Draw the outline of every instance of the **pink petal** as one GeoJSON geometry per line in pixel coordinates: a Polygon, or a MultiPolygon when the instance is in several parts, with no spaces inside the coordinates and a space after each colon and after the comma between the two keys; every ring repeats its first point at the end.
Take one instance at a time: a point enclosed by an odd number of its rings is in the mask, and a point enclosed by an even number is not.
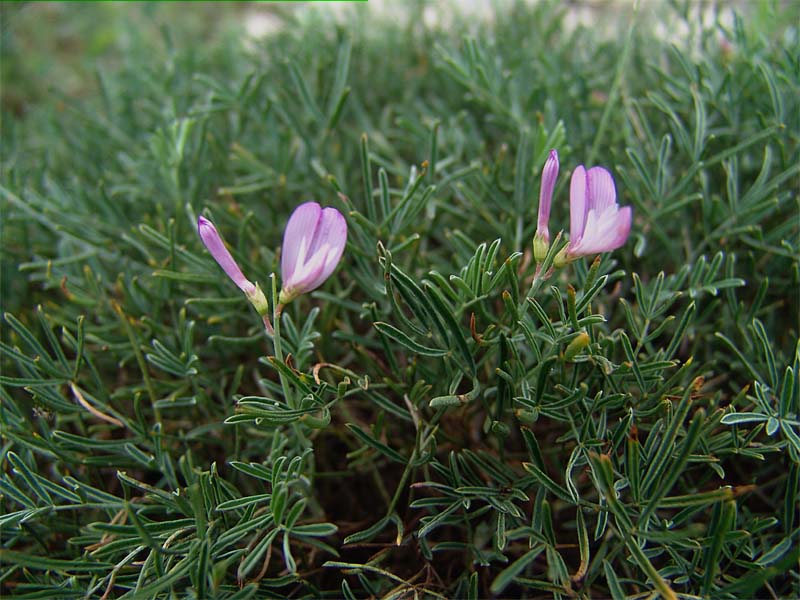
{"type": "Polygon", "coordinates": [[[611,238],[609,250],[613,250],[618,248],[625,244],[629,236],[632,223],[632,207],[626,206],[621,208],[617,216],[614,236],[611,238]]]}
{"type": "Polygon", "coordinates": [[[329,248],[325,246],[322,250],[311,256],[309,261],[304,264],[299,266],[293,273],[291,278],[284,280],[283,289],[296,295],[302,294],[312,290],[319,286],[325,279],[322,275],[329,248]]]}
{"type": "Polygon", "coordinates": [[[322,211],[320,205],[314,202],[307,202],[297,207],[290,217],[284,232],[281,260],[281,273],[283,282],[291,280],[294,273],[310,257],[310,250],[322,211]]]}
{"type": "Polygon", "coordinates": [[[332,211],[333,215],[328,218],[327,240],[330,245],[330,249],[327,254],[323,269],[323,280],[328,278],[333,272],[337,266],[343,254],[347,240],[347,224],[345,219],[341,213],[335,209],[325,209],[332,211]]]}
{"type": "Polygon", "coordinates": [[[323,210],[323,214],[312,248],[312,259],[315,265],[311,273],[306,276],[299,287],[302,293],[314,290],[327,280],[338,265],[346,245],[347,235],[347,224],[343,216],[338,210],[329,207],[323,210]],[[321,264],[317,259],[321,257],[321,264]],[[319,269],[315,266],[319,263],[319,269]]]}
{"type": "Polygon", "coordinates": [[[542,171],[539,201],[537,231],[541,235],[545,241],[549,242],[549,232],[548,227],[553,191],[559,170],[558,152],[552,149],[542,171]]]}
{"type": "Polygon", "coordinates": [[[333,273],[342,255],[347,241],[347,226],[345,218],[338,210],[330,207],[322,209],[315,203],[307,203],[297,208],[291,216],[284,235],[284,243],[282,261],[282,294],[287,301],[299,295],[316,289],[333,273]]]}
{"type": "Polygon", "coordinates": [[[627,239],[630,231],[632,216],[632,207],[625,207],[619,210],[616,205],[612,205],[599,212],[593,209],[589,211],[586,224],[586,230],[583,238],[574,244],[570,242],[568,253],[570,257],[577,257],[611,251],[623,245],[627,239]]]}
{"type": "Polygon", "coordinates": [[[347,227],[345,219],[339,211],[331,207],[326,207],[321,213],[309,252],[309,256],[315,254],[322,248],[326,246],[337,247],[343,251],[347,236],[347,227]]]}
{"type": "Polygon", "coordinates": [[[571,180],[570,187],[570,245],[579,243],[584,234],[584,232],[589,205],[587,197],[586,171],[582,164],[574,170],[571,180]]]}
{"type": "Polygon", "coordinates": [[[201,215],[198,219],[198,233],[202,241],[212,256],[233,282],[248,296],[254,293],[256,289],[255,285],[244,276],[236,262],[226,247],[220,235],[212,222],[201,215]]]}
{"type": "Polygon", "coordinates": [[[586,177],[586,183],[589,199],[588,208],[597,210],[601,212],[608,207],[616,204],[616,192],[613,178],[610,172],[602,167],[596,166],[588,170],[586,177]]]}

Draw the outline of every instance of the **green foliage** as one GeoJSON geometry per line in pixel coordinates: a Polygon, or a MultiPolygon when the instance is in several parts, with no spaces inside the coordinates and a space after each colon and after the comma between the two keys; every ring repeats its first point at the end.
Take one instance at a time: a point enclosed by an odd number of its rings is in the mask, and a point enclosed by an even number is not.
{"type": "Polygon", "coordinates": [[[63,598],[498,597],[790,597],[799,593],[800,347],[798,336],[800,257],[800,73],[797,5],[765,1],[732,21],[696,22],[691,2],[672,2],[659,17],[687,37],[662,41],[655,14],[604,16],[623,36],[605,40],[601,28],[573,27],[557,3],[500,3],[490,25],[452,14],[450,27],[421,24],[422,2],[407,24],[367,19],[356,6],[339,26],[316,10],[219,5],[189,14],[177,5],[2,6],[2,247],[0,551],[2,593],[23,598],[63,598]],[[255,312],[207,254],[194,230],[198,214],[212,216],[244,272],[275,299],[281,231],[293,206],[310,199],[340,208],[347,217],[350,238],[340,269],[321,289],[286,306],[270,337],[255,312]],[[620,202],[635,206],[631,240],[623,249],[547,274],[564,236],[556,237],[540,272],[531,254],[540,168],[552,147],[559,148],[562,170],[550,230],[568,229],[568,172],[581,163],[605,165],[615,174],[620,202]],[[240,24],[251,10],[264,10],[285,25],[260,42],[244,38],[240,24]]]}

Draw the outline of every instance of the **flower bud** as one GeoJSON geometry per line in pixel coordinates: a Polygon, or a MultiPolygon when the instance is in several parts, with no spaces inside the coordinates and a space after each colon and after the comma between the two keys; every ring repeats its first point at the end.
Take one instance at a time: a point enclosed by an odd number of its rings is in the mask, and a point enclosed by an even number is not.
{"type": "Polygon", "coordinates": [[[590,341],[590,337],[585,331],[581,331],[568,345],[565,350],[564,356],[567,361],[571,360],[580,353],[583,349],[587,347],[590,341]]]}
{"type": "Polygon", "coordinates": [[[549,248],[549,242],[541,232],[537,231],[533,241],[533,250],[535,261],[538,263],[542,263],[547,255],[549,248]]]}
{"type": "Polygon", "coordinates": [[[534,239],[534,255],[538,263],[541,262],[546,255],[550,239],[548,226],[553,192],[559,169],[559,165],[558,154],[556,150],[551,150],[542,171],[539,200],[537,226],[536,235],[534,239]]]}
{"type": "Polygon", "coordinates": [[[198,219],[198,233],[202,241],[212,256],[228,276],[242,291],[261,316],[266,315],[269,311],[268,301],[258,285],[252,282],[244,276],[239,266],[228,250],[216,228],[212,222],[201,215],[198,219]]]}

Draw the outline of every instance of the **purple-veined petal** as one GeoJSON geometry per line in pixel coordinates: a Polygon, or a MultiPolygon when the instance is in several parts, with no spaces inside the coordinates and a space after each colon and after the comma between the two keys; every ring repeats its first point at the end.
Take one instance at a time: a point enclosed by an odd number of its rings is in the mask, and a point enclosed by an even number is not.
{"type": "Polygon", "coordinates": [[[318,256],[322,256],[321,267],[318,272],[314,268],[315,276],[305,281],[302,286],[303,293],[318,288],[333,272],[340,260],[345,248],[347,237],[347,225],[343,216],[338,210],[329,207],[323,210],[322,217],[312,246],[311,255],[316,266],[318,256]]]}
{"type": "Polygon", "coordinates": [[[323,268],[323,281],[331,275],[337,266],[343,254],[347,240],[347,224],[345,219],[339,211],[332,208],[324,209],[331,212],[325,221],[326,227],[326,241],[330,245],[330,249],[327,253],[323,268]]]}
{"type": "Polygon", "coordinates": [[[319,250],[325,246],[338,247],[343,250],[347,236],[347,228],[345,219],[339,211],[331,207],[326,207],[321,213],[309,252],[309,256],[316,254],[319,250]]]}
{"type": "Polygon", "coordinates": [[[198,233],[202,241],[212,256],[229,277],[243,292],[249,296],[253,295],[256,290],[256,286],[243,275],[240,268],[226,247],[221,237],[216,228],[211,221],[202,216],[198,217],[198,233]]]}
{"type": "Polygon", "coordinates": [[[616,204],[616,192],[613,178],[610,172],[602,167],[597,166],[589,169],[586,174],[586,187],[588,199],[588,209],[594,209],[601,212],[606,208],[616,204]]]}
{"type": "Polygon", "coordinates": [[[322,210],[319,204],[315,202],[307,202],[297,207],[291,215],[287,223],[284,233],[281,258],[281,273],[283,282],[291,280],[296,269],[309,260],[309,255],[322,210]]]}
{"type": "Polygon", "coordinates": [[[583,165],[579,165],[572,174],[570,185],[570,245],[579,243],[584,234],[588,210],[588,204],[586,180],[586,171],[583,165]]]}
{"type": "Polygon", "coordinates": [[[554,148],[550,153],[542,171],[539,200],[537,229],[537,233],[545,242],[549,242],[549,234],[548,225],[550,213],[553,192],[559,169],[558,153],[554,148]]]}

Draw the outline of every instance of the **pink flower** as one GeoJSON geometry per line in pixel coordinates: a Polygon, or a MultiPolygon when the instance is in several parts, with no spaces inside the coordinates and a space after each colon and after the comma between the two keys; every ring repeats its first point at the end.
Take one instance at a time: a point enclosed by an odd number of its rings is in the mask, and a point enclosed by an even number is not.
{"type": "Polygon", "coordinates": [[[263,315],[268,311],[268,303],[263,293],[258,286],[246,278],[225,245],[221,237],[213,223],[201,215],[198,219],[198,232],[202,241],[212,256],[229,277],[244,293],[259,313],[263,315]]]}
{"type": "Polygon", "coordinates": [[[540,189],[537,230],[535,235],[533,244],[534,250],[534,255],[537,262],[543,261],[547,253],[550,240],[548,225],[553,192],[559,169],[558,153],[555,149],[550,151],[548,158],[543,168],[540,189]]]}
{"type": "Polygon", "coordinates": [[[566,256],[563,262],[568,262],[582,256],[607,252],[621,247],[626,241],[629,235],[632,221],[632,208],[628,206],[620,208],[616,201],[616,193],[614,181],[610,172],[601,167],[593,167],[587,171],[582,165],[576,168],[572,176],[570,190],[570,241],[566,251],[566,256]]]}
{"type": "Polygon", "coordinates": [[[308,202],[297,207],[290,217],[284,233],[281,261],[282,287],[279,300],[281,304],[286,304],[299,295],[316,289],[332,274],[341,258],[347,239],[347,224],[342,214],[334,208],[328,207],[323,209],[316,202],[308,202]]]}

